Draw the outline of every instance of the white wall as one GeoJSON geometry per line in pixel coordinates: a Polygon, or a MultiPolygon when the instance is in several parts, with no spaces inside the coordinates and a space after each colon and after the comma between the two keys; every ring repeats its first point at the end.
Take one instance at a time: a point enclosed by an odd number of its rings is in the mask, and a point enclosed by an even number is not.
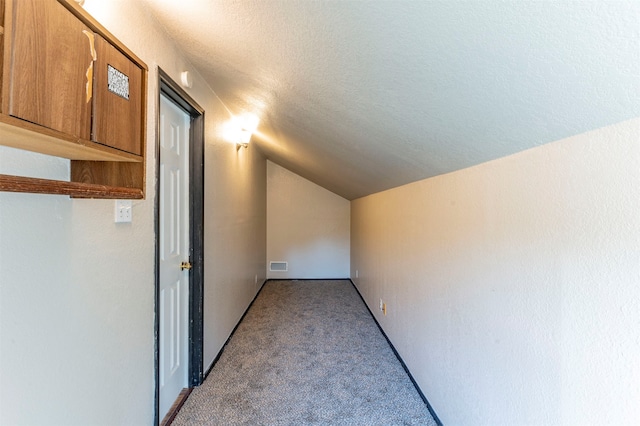
{"type": "Polygon", "coordinates": [[[351,276],[445,425],[632,425],[640,419],[640,255],[640,119],[631,120],[470,168],[365,197],[352,202],[351,276]],[[379,297],[389,305],[386,317],[378,309],[379,297]]]}
{"type": "Polygon", "coordinates": [[[224,142],[207,145],[205,169],[205,283],[204,306],[204,363],[206,372],[259,289],[266,279],[266,161],[259,151],[251,147],[237,151],[235,147],[224,142]]]}
{"type": "Polygon", "coordinates": [[[349,276],[350,253],[350,202],[343,198],[295,174],[274,163],[267,161],[267,269],[270,261],[288,261],[288,272],[267,272],[268,278],[345,278],[349,276]]]}
{"type": "MultiPolygon", "coordinates": [[[[255,275],[260,283],[265,279],[266,235],[266,163],[262,155],[250,147],[238,153],[233,145],[223,142],[220,137],[221,124],[230,117],[210,89],[138,2],[87,0],[84,7],[149,65],[147,141],[147,198],[134,202],[132,224],[113,224],[113,200],[73,200],[64,196],[0,193],[0,424],[52,424],[79,425],[152,424],[154,412],[154,234],[156,110],[157,94],[157,66],[161,67],[178,82],[180,71],[191,70],[195,86],[188,92],[206,110],[205,185],[206,198],[205,237],[205,367],[211,362],[257,291],[255,275]]],[[[68,179],[69,161],[0,147],[0,173],[68,179]]]]}

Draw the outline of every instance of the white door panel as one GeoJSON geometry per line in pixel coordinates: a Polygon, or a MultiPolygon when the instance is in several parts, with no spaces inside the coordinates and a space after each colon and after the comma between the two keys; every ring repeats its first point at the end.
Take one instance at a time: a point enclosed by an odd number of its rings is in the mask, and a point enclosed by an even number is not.
{"type": "Polygon", "coordinates": [[[161,95],[160,110],[160,213],[160,260],[159,319],[160,325],[159,335],[160,419],[164,417],[182,389],[188,386],[188,304],[189,270],[181,270],[181,263],[189,261],[189,186],[188,177],[189,133],[190,117],[186,112],[165,97],[161,95]]]}

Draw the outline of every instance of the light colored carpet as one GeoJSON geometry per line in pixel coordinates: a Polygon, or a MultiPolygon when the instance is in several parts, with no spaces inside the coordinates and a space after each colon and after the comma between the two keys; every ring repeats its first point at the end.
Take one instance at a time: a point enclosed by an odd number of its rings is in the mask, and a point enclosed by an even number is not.
{"type": "Polygon", "coordinates": [[[427,408],[355,290],[349,281],[300,281],[268,281],[203,384],[194,390],[174,421],[174,425],[436,425],[427,408]]]}

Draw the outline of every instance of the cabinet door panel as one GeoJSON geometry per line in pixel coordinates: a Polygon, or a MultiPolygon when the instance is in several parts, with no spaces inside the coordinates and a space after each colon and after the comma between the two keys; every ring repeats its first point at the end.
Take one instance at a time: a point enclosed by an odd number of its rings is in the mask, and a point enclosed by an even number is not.
{"type": "Polygon", "coordinates": [[[95,71],[94,98],[94,110],[92,139],[97,142],[135,154],[142,155],[142,69],[126,57],[117,49],[97,35],[95,41],[97,56],[95,71]]]}
{"type": "Polygon", "coordinates": [[[90,39],[94,34],[64,7],[56,1],[28,0],[18,0],[13,2],[11,41],[9,99],[9,114],[16,117],[71,135],[86,139],[90,137],[91,116],[92,54],[90,39]]]}

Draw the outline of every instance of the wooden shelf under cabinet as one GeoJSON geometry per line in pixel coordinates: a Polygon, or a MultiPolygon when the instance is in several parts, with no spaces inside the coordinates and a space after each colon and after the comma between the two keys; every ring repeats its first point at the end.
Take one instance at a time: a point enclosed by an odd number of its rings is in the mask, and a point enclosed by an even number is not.
{"type": "Polygon", "coordinates": [[[117,187],[104,185],[62,181],[0,174],[0,191],[11,192],[33,193],[46,194],[68,195],[77,198],[104,198],[127,199],[143,199],[143,190],[134,188],[117,187]]]}

